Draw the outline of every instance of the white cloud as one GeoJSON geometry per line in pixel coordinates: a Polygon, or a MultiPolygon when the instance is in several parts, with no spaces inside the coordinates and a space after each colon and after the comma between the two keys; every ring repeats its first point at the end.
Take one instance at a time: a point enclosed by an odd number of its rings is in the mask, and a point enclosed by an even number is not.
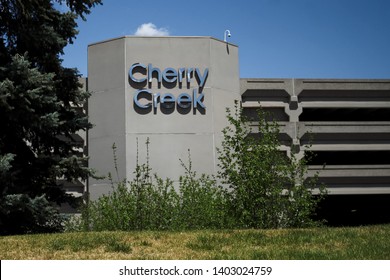
{"type": "Polygon", "coordinates": [[[169,31],[165,28],[157,28],[155,24],[151,23],[144,23],[138,27],[134,35],[139,36],[169,36],[169,31]]]}

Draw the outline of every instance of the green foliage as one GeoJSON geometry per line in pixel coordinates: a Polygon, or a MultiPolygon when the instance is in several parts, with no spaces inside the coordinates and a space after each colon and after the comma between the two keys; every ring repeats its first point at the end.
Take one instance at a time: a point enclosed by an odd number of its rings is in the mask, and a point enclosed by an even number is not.
{"type": "Polygon", "coordinates": [[[197,177],[196,172],[192,170],[192,163],[190,155],[190,150],[188,150],[188,166],[180,159],[181,164],[185,171],[184,175],[179,178],[179,195],[180,203],[179,214],[177,218],[178,222],[177,228],[187,229],[222,228],[226,226],[226,207],[225,194],[224,190],[218,187],[215,179],[205,174],[201,174],[201,176],[197,177]]]}
{"type": "Polygon", "coordinates": [[[40,196],[32,198],[24,194],[15,194],[3,196],[0,210],[2,214],[2,222],[1,233],[4,234],[30,233],[51,232],[61,231],[62,227],[62,221],[61,217],[58,213],[46,199],[44,196],[40,196]]]}
{"type": "MultiPolygon", "coordinates": [[[[279,129],[277,122],[267,121],[267,116],[262,110],[258,110],[258,120],[254,130],[243,114],[241,109],[236,101],[234,113],[227,109],[227,117],[230,125],[223,130],[223,139],[219,154],[220,167],[219,178],[229,189],[230,211],[234,218],[237,228],[263,228],[296,227],[306,226],[312,224],[311,216],[314,210],[318,199],[313,196],[311,192],[316,185],[316,178],[305,180],[306,170],[306,162],[297,159],[293,153],[290,159],[279,151],[280,143],[278,139],[279,129]]],[[[321,196],[324,192],[321,188],[321,196]]]]}
{"type": "Polygon", "coordinates": [[[14,157],[14,155],[12,154],[6,154],[2,156],[0,154],[0,180],[4,180],[4,179],[7,175],[7,171],[12,167],[11,163],[14,157]]]}
{"type": "Polygon", "coordinates": [[[287,227],[304,227],[321,225],[322,221],[314,221],[315,213],[318,203],[325,198],[327,194],[327,190],[325,184],[319,183],[318,176],[318,171],[313,177],[307,178],[308,161],[310,156],[316,156],[310,152],[307,152],[308,157],[306,158],[298,159],[294,153],[292,153],[287,163],[284,177],[287,181],[287,185],[288,187],[285,194],[288,199],[288,203],[285,204],[283,222],[282,226],[287,227]],[[317,194],[313,195],[313,191],[317,191],[317,194]]]}
{"type": "MultiPolygon", "coordinates": [[[[35,216],[35,207],[42,207],[42,214],[50,204],[74,201],[71,197],[66,195],[57,181],[58,178],[64,178],[69,181],[84,179],[92,175],[91,170],[86,167],[87,160],[78,150],[72,138],[77,132],[91,127],[83,108],[89,93],[80,90],[79,75],[76,69],[69,69],[61,66],[62,61],[59,57],[66,45],[73,42],[77,34],[77,17],[83,18],[93,6],[100,4],[101,0],[71,0],[67,1],[33,0],[0,0],[0,161],[0,234],[12,232],[19,227],[21,233],[44,228],[40,225],[35,226],[30,223],[28,228],[22,224],[14,228],[15,220],[10,225],[7,216],[14,204],[25,203],[18,215],[35,216]],[[60,4],[66,4],[71,11],[63,13],[54,8],[60,4]],[[40,204],[43,198],[49,202],[40,204]],[[14,197],[18,197],[17,203],[14,197]]],[[[19,219],[21,224],[26,219],[19,219]]],[[[53,217],[48,214],[47,219],[53,217]]]]}
{"type": "Polygon", "coordinates": [[[218,249],[225,245],[227,245],[226,242],[226,237],[224,236],[219,236],[216,234],[211,233],[213,232],[207,232],[205,233],[200,233],[197,237],[196,235],[196,239],[186,244],[186,248],[187,247],[192,250],[207,251],[217,250],[218,249]]]}
{"type": "MultiPolygon", "coordinates": [[[[168,179],[164,180],[156,175],[152,175],[148,156],[147,163],[142,164],[137,163],[134,173],[134,179],[128,182],[125,180],[114,185],[111,174],[108,175],[111,180],[112,190],[110,194],[101,196],[97,201],[89,202],[88,207],[83,212],[82,219],[86,229],[99,230],[136,230],[159,229],[166,229],[171,226],[173,221],[171,216],[177,203],[177,195],[174,190],[172,181],[168,179]]],[[[116,157],[116,148],[113,144],[114,160],[116,157]]],[[[147,148],[150,142],[146,142],[147,148]]],[[[115,168],[117,168],[115,160],[115,168]]]]}
{"type": "MultiPolygon", "coordinates": [[[[218,175],[224,187],[219,186],[215,178],[205,174],[197,175],[193,169],[189,150],[187,164],[180,160],[184,173],[176,183],[170,179],[164,179],[153,173],[149,163],[149,139],[146,143],[147,149],[146,162],[140,165],[138,161],[138,143],[137,147],[137,161],[133,179],[114,184],[110,173],[112,189],[110,194],[101,196],[97,201],[89,202],[84,211],[80,222],[84,230],[180,230],[202,229],[303,227],[316,225],[312,217],[318,203],[326,192],[324,187],[319,187],[319,196],[314,196],[312,191],[318,188],[317,177],[307,179],[307,161],[298,158],[293,152],[289,158],[280,152],[279,128],[277,123],[268,121],[263,111],[259,110],[258,121],[253,130],[248,120],[242,115],[242,111],[237,102],[233,114],[228,110],[227,117],[230,125],[223,130],[223,139],[221,149],[219,149],[220,171],[218,175]]],[[[117,165],[116,148],[113,144],[114,162],[117,176],[117,165]]]]}
{"type": "MultiPolygon", "coordinates": [[[[192,169],[190,153],[188,159],[188,166],[181,162],[186,173],[179,178],[178,185],[170,179],[162,179],[156,174],[152,174],[152,170],[149,164],[149,140],[146,141],[147,153],[146,162],[141,164],[137,161],[133,179],[129,181],[124,181],[114,184],[110,173],[112,185],[112,190],[110,194],[101,196],[97,201],[90,202],[84,210],[79,224],[82,229],[87,230],[179,230],[186,229],[219,228],[223,227],[225,219],[224,198],[224,192],[216,186],[215,180],[203,173],[199,178],[192,169]]],[[[114,159],[116,170],[116,148],[113,144],[114,159]]]]}

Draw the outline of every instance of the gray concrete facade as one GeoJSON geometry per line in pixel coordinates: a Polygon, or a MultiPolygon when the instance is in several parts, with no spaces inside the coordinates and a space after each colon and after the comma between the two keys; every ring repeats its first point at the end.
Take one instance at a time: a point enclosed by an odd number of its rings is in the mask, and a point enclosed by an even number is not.
{"type": "MultiPolygon", "coordinates": [[[[254,118],[256,109],[260,107],[271,113],[281,126],[281,149],[290,155],[292,147],[301,159],[309,148],[318,155],[309,164],[309,177],[318,171],[322,182],[326,184],[331,195],[373,195],[390,194],[390,80],[292,79],[239,79],[238,46],[208,37],[142,37],[128,36],[91,44],[88,48],[88,89],[92,94],[88,103],[88,116],[95,127],[88,132],[88,153],[90,157],[89,166],[97,171],[97,175],[107,175],[110,171],[116,181],[112,144],[116,145],[119,180],[132,178],[138,155],[139,163],[144,163],[147,155],[145,141],[149,139],[150,167],[161,176],[177,180],[183,172],[179,159],[186,161],[190,148],[194,171],[201,173],[215,174],[217,170],[217,148],[221,141],[221,131],[227,125],[225,108],[233,106],[235,100],[240,100],[245,114],[254,118]]],[[[89,179],[89,190],[92,200],[111,190],[108,179],[100,180],[89,179]]]]}
{"type": "Polygon", "coordinates": [[[304,157],[305,151],[309,149],[317,155],[309,164],[309,177],[319,171],[320,180],[326,184],[331,195],[382,194],[390,194],[390,80],[369,80],[359,79],[353,80],[331,79],[241,79],[241,85],[242,105],[248,116],[253,116],[255,110],[260,107],[274,114],[276,120],[280,123],[283,142],[282,149],[290,153],[293,146],[300,158],[304,157]]]}
{"type": "MultiPolygon", "coordinates": [[[[145,141],[149,139],[149,160],[152,170],[161,176],[177,180],[184,171],[179,160],[187,161],[189,148],[190,150],[194,169],[201,173],[215,174],[217,168],[216,149],[221,140],[221,131],[227,125],[225,109],[233,105],[234,101],[240,99],[238,60],[238,47],[209,37],[136,37],[132,36],[114,39],[90,45],[88,49],[88,89],[92,94],[88,103],[88,112],[90,120],[95,126],[88,134],[89,166],[97,171],[99,175],[106,175],[111,172],[116,180],[112,147],[114,142],[117,148],[117,164],[120,181],[125,178],[131,179],[137,162],[137,151],[140,164],[145,163],[147,155],[145,141]]],[[[110,190],[108,179],[102,180],[89,179],[89,189],[92,200],[110,190]]]]}

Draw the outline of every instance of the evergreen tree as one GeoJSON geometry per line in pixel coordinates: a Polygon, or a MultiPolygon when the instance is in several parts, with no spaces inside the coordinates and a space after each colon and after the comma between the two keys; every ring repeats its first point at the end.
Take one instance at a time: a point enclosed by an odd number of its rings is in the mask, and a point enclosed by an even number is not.
{"type": "Polygon", "coordinates": [[[73,42],[77,34],[77,25],[76,20],[80,17],[85,20],[85,16],[96,4],[101,4],[101,0],[0,0],[0,234],[8,234],[59,230],[58,215],[51,205],[73,201],[72,197],[66,195],[57,179],[64,178],[69,181],[86,178],[91,175],[91,170],[86,167],[86,159],[75,144],[74,137],[77,132],[92,127],[82,108],[89,94],[80,89],[78,69],[63,68],[60,57],[66,45],[73,42]],[[55,8],[65,4],[70,11],[64,13],[55,8]]]}

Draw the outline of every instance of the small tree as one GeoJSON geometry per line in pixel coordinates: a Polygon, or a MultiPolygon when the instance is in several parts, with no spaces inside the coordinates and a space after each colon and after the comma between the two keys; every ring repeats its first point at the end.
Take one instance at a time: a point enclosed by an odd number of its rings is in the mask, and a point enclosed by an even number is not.
{"type": "MultiPolygon", "coordinates": [[[[290,159],[280,151],[279,132],[279,127],[276,122],[268,121],[265,112],[261,110],[258,111],[257,131],[253,131],[236,100],[233,114],[228,108],[227,118],[230,125],[223,130],[223,141],[220,149],[218,149],[220,170],[218,175],[222,182],[227,185],[229,190],[230,212],[236,222],[236,226],[246,228],[262,228],[295,227],[309,225],[312,221],[311,216],[315,208],[318,198],[313,196],[311,191],[316,185],[316,179],[307,181],[305,177],[307,172],[305,161],[298,160],[293,154],[290,159]]],[[[320,189],[321,197],[325,191],[320,189]]]]}

